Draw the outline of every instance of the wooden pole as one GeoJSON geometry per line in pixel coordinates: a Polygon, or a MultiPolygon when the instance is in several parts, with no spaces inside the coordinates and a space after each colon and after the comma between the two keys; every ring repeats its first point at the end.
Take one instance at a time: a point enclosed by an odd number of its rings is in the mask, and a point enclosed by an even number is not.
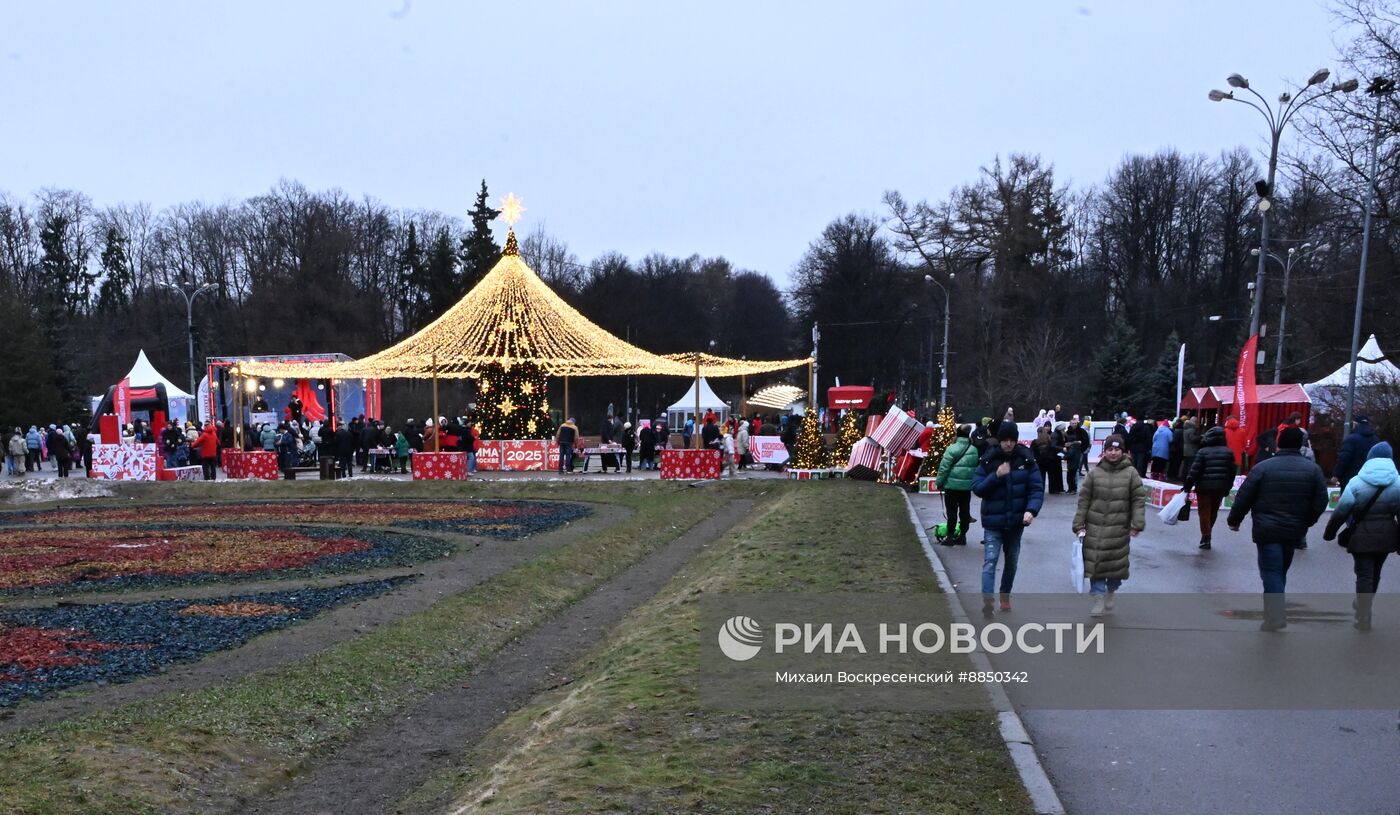
{"type": "Polygon", "coordinates": [[[245,384],[242,376],[241,365],[235,365],[234,370],[235,382],[234,409],[236,414],[233,418],[235,430],[235,448],[240,452],[243,448],[243,438],[244,432],[242,403],[245,384]]]}
{"type": "Polygon", "coordinates": [[[742,421],[746,414],[746,374],[740,374],[741,384],[740,409],[739,420],[742,421]]]}
{"type": "Polygon", "coordinates": [[[569,376],[567,375],[563,376],[564,383],[564,401],[563,420],[566,421],[570,418],[569,407],[569,376]]]}
{"type": "Polygon", "coordinates": [[[440,452],[440,442],[442,434],[442,424],[439,409],[438,378],[437,359],[435,352],[431,358],[433,374],[432,384],[433,392],[433,411],[435,426],[435,430],[433,439],[434,443],[434,452],[440,452]]]}
{"type": "Polygon", "coordinates": [[[696,449],[700,449],[703,447],[701,435],[702,426],[700,408],[700,367],[699,358],[697,354],[695,366],[695,403],[694,428],[692,446],[696,449]]]}

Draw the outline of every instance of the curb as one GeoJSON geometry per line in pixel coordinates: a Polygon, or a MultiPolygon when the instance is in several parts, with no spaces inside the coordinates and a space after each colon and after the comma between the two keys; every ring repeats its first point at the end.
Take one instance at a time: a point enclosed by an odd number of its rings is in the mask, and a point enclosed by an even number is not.
{"type": "MultiPolygon", "coordinates": [[[[1065,809],[1046,773],[1023,722],[1001,686],[994,683],[987,689],[997,713],[1000,733],[1037,815],[1065,815],[1065,809]]],[[[913,505],[910,495],[906,492],[904,498],[911,523],[947,600],[951,614],[956,622],[971,623],[956,597],[954,586],[931,544],[913,505]]],[[[976,671],[990,672],[992,667],[985,654],[979,651],[969,654],[976,671]]]]}

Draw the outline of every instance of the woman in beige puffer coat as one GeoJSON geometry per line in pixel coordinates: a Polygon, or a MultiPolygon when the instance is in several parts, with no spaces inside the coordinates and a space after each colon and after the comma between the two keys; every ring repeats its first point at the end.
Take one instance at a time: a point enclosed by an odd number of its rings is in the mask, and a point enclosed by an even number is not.
{"type": "Polygon", "coordinates": [[[1084,573],[1091,580],[1091,593],[1094,598],[1093,614],[1098,615],[1113,607],[1114,593],[1129,575],[1130,539],[1145,529],[1146,489],[1140,476],[1126,456],[1124,439],[1115,435],[1105,441],[1103,458],[1080,486],[1077,509],[1072,526],[1074,532],[1083,536],[1084,573]]]}

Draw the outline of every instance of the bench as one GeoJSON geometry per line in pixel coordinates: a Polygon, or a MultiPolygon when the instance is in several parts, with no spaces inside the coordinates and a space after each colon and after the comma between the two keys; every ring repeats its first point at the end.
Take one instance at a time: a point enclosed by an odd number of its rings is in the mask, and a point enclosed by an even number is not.
{"type": "Polygon", "coordinates": [[[321,469],[319,465],[315,466],[300,466],[287,468],[283,471],[286,480],[296,480],[296,473],[320,473],[321,469]]]}

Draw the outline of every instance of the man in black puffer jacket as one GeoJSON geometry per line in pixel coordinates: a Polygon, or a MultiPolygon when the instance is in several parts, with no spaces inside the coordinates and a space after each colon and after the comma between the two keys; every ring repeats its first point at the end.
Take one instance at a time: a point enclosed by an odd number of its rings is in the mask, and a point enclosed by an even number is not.
{"type": "Polygon", "coordinates": [[[996,570],[1001,554],[1005,551],[1006,559],[1000,583],[1000,610],[1011,610],[1010,597],[1018,562],[1022,535],[1040,511],[1043,498],[1043,477],[1028,449],[1018,443],[1018,430],[1015,422],[1003,422],[997,433],[998,444],[981,459],[973,477],[973,492],[982,499],[980,510],[983,527],[984,560],[982,577],[983,613],[989,617],[993,611],[993,592],[996,587],[996,570]]]}
{"type": "Polygon", "coordinates": [[[1306,532],[1321,516],[1327,507],[1328,497],[1324,476],[1319,466],[1300,455],[1304,435],[1300,428],[1290,427],[1278,435],[1278,454],[1254,467],[1239,490],[1227,521],[1229,528],[1235,532],[1247,514],[1252,516],[1252,538],[1258,549],[1258,565],[1263,586],[1265,619],[1260,630],[1275,631],[1286,626],[1284,595],[1287,575],[1295,549],[1305,545],[1306,532]]]}
{"type": "Polygon", "coordinates": [[[1201,439],[1199,449],[1189,465],[1183,485],[1183,492],[1195,491],[1201,537],[1199,548],[1205,550],[1211,549],[1212,528],[1223,500],[1233,487],[1236,470],[1236,465],[1233,452],[1227,447],[1224,427],[1217,426],[1209,429],[1201,439]]]}

